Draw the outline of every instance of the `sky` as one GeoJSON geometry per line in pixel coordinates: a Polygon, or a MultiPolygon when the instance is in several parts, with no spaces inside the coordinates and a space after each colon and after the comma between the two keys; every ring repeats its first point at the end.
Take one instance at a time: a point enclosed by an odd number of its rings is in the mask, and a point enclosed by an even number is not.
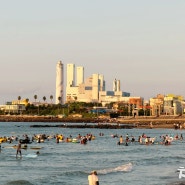
{"type": "MultiPolygon", "coordinates": [[[[34,101],[34,95],[37,95],[39,101],[43,101],[43,96],[46,96],[46,101],[50,101],[50,95],[55,96],[56,64],[60,59],[63,63],[65,72],[68,63],[72,63],[76,66],[83,66],[85,71],[85,78],[90,77],[93,73],[103,74],[106,82],[106,90],[113,90],[113,79],[121,80],[121,90],[125,92],[130,92],[132,96],[138,96],[142,97],[146,100],[159,94],[172,94],[185,96],[185,0],[157,0],[153,1],[149,0],[95,0],[91,1],[83,0],[34,0],[30,1],[20,0],[0,0],[1,5],[0,8],[0,105],[8,101],[16,100],[20,95],[22,99],[28,98],[30,101],[34,101]]],[[[64,83],[66,80],[66,72],[64,74],[64,83]]]]}

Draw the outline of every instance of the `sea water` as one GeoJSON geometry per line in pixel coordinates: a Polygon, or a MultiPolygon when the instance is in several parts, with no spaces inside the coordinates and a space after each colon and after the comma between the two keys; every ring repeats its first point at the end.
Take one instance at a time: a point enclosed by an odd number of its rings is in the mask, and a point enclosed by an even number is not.
{"type": "Polygon", "coordinates": [[[163,129],[79,129],[71,128],[49,127],[30,127],[30,125],[56,125],[62,123],[24,123],[6,122],[4,123],[0,123],[0,137],[9,136],[15,136],[22,138],[26,133],[30,138],[35,134],[45,134],[49,136],[52,136],[56,134],[62,134],[66,137],[72,136],[74,139],[79,134],[83,136],[90,133],[96,137],[94,140],[88,141],[86,145],[78,143],[70,143],[62,142],[57,144],[54,138],[41,143],[34,142],[28,145],[26,150],[22,149],[22,158],[16,158],[16,149],[12,148],[13,145],[17,145],[17,141],[13,141],[13,143],[1,143],[0,164],[0,184],[5,185],[87,185],[88,183],[87,177],[92,170],[96,170],[98,174],[100,185],[142,185],[146,184],[153,185],[179,185],[185,184],[185,177],[179,178],[179,167],[185,167],[185,139],[181,140],[174,140],[171,145],[166,146],[161,144],[161,138],[159,137],[167,134],[173,137],[177,134],[182,134],[185,138],[185,130],[163,129]],[[117,137],[113,138],[112,135],[122,135],[124,139],[128,133],[129,137],[134,136],[136,140],[144,133],[151,137],[156,137],[155,143],[152,145],[141,145],[137,142],[129,142],[129,146],[122,145],[118,145],[119,138],[117,137]],[[36,155],[37,150],[32,150],[31,147],[42,147],[39,151],[40,154],[36,155]],[[100,137],[99,133],[103,133],[104,135],[100,137]]]}

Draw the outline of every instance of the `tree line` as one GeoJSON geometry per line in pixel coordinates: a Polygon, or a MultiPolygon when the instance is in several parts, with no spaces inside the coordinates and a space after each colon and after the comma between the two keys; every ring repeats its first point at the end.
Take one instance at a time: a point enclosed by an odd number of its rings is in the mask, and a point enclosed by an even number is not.
{"type": "MultiPolygon", "coordinates": [[[[79,114],[83,116],[84,117],[94,117],[101,116],[99,115],[103,114],[106,116],[114,117],[123,116],[134,116],[133,110],[134,108],[135,107],[131,105],[129,108],[128,104],[122,104],[118,106],[116,111],[110,111],[112,109],[114,102],[109,103],[105,105],[109,110],[109,112],[104,113],[96,111],[98,112],[95,113],[90,111],[95,107],[102,107],[102,103],[98,103],[90,102],[91,103],[83,102],[77,102],[77,101],[65,103],[66,104],[57,103],[59,104],[53,104],[53,95],[50,95],[50,103],[46,103],[46,96],[43,96],[43,103],[41,103],[41,104],[37,102],[38,97],[39,96],[35,95],[34,96],[35,103],[30,103],[28,97],[26,100],[26,110],[22,112],[21,113],[21,114],[32,115],[42,115],[46,116],[47,115],[54,116],[61,115],[68,116],[72,114],[79,114]]],[[[149,116],[150,114],[150,110],[139,109],[138,115],[142,116],[144,115],[149,116]]],[[[22,103],[21,102],[21,96],[18,96],[18,104],[22,103]]],[[[61,102],[61,97],[58,97],[59,102],[61,102]]],[[[0,113],[4,114],[3,110],[0,113]]]]}

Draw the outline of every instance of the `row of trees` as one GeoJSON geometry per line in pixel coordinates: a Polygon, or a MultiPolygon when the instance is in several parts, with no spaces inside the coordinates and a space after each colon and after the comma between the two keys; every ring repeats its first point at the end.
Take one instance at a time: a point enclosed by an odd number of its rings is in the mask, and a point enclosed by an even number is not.
{"type": "MultiPolygon", "coordinates": [[[[53,95],[50,95],[50,98],[52,104],[53,102],[53,95]]],[[[34,95],[35,102],[37,100],[38,96],[36,95],[34,95]]],[[[46,99],[46,96],[43,96],[43,100],[45,103],[46,99]]],[[[58,97],[58,99],[61,99],[61,97],[58,97]]]]}
{"type": "MultiPolygon", "coordinates": [[[[59,103],[58,105],[54,104],[53,103],[53,95],[50,95],[51,104],[46,104],[38,105],[40,104],[34,105],[29,103],[29,99],[26,99],[27,103],[26,110],[25,114],[29,114],[48,115],[56,115],[61,114],[68,115],[74,113],[78,114],[82,114],[84,116],[89,116],[90,112],[90,111],[95,105],[95,103],[76,102],[76,101],[71,103],[67,103],[63,105],[62,105],[59,103]]],[[[136,114],[132,111],[134,110],[134,106],[128,106],[126,103],[125,105],[121,105],[117,108],[117,112],[109,113],[105,113],[108,114],[112,117],[125,116],[133,116],[136,114]]],[[[138,115],[145,116],[149,116],[150,114],[150,109],[141,109],[139,110],[138,111],[138,115]]],[[[110,110],[112,108],[114,103],[111,103],[106,105],[110,110]]],[[[37,95],[34,95],[35,102],[37,101],[38,97],[37,95]]],[[[46,100],[46,96],[43,96],[43,101],[45,102],[46,100]]],[[[21,97],[21,96],[18,96],[18,100],[20,103],[21,97]]],[[[100,103],[96,104],[96,106],[102,106],[102,104],[100,103]]],[[[61,97],[58,97],[59,102],[61,101],[61,97]]],[[[92,116],[97,116],[92,113],[90,113],[94,115],[92,116]]]]}
{"type": "MultiPolygon", "coordinates": [[[[35,103],[37,101],[38,97],[35,93],[34,97],[35,103]]],[[[50,98],[52,104],[53,102],[53,95],[50,95],[50,98]]],[[[42,98],[45,103],[46,100],[46,96],[42,96],[44,97],[42,98]]],[[[20,103],[21,100],[21,96],[18,96],[18,100],[20,103]]],[[[58,97],[58,100],[61,101],[61,97],[58,97]]],[[[26,101],[29,102],[29,99],[27,97],[26,101]]]]}
{"type": "Polygon", "coordinates": [[[71,114],[80,114],[84,117],[95,117],[96,115],[90,113],[89,110],[94,106],[93,103],[75,102],[71,103],[69,103],[63,104],[63,105],[59,103],[60,104],[32,104],[28,103],[26,106],[26,110],[21,114],[32,115],[48,115],[52,116],[63,115],[67,116],[71,114]]]}
{"type": "MultiPolygon", "coordinates": [[[[37,101],[38,97],[37,95],[34,95],[35,103],[37,101]]],[[[53,95],[50,95],[50,98],[52,104],[53,102],[53,95]]],[[[43,96],[43,100],[45,103],[46,100],[46,96],[43,96]]],[[[21,96],[18,96],[18,100],[20,103],[21,97],[21,96]]],[[[27,97],[26,101],[29,102],[29,99],[27,97]]],[[[61,99],[61,97],[58,98],[61,99]]]]}
{"type": "MultiPolygon", "coordinates": [[[[34,95],[35,103],[37,101],[38,97],[37,95],[34,95]]],[[[50,98],[52,104],[53,102],[53,95],[50,95],[50,98]]],[[[18,100],[20,104],[21,98],[21,96],[18,96],[18,100]]],[[[44,97],[42,98],[45,103],[46,100],[46,96],[42,96],[44,97]]],[[[58,97],[59,102],[61,102],[61,97],[58,97]]],[[[28,97],[26,100],[27,104],[29,101],[28,97]]]]}

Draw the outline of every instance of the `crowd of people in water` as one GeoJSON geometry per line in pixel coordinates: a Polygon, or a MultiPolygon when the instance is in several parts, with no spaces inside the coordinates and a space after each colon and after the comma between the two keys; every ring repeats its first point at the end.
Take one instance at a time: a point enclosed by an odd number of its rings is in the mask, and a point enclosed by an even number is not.
{"type": "MultiPolygon", "coordinates": [[[[49,135],[43,134],[34,134],[34,135],[30,137],[26,134],[22,135],[21,137],[19,136],[6,136],[0,137],[0,152],[1,150],[1,144],[3,143],[7,143],[12,144],[16,142],[18,143],[17,145],[13,145],[12,147],[17,149],[16,152],[16,158],[19,154],[20,158],[22,155],[21,149],[28,149],[28,145],[26,144],[37,143],[44,143],[45,141],[49,141],[55,139],[57,144],[58,144],[61,142],[66,142],[66,143],[70,142],[83,144],[87,144],[87,142],[95,139],[95,136],[89,133],[85,135],[78,134],[74,139],[71,134],[70,136],[66,137],[62,134],[49,135]]],[[[33,148],[31,149],[41,149],[37,147],[33,148]]],[[[39,154],[38,150],[36,154],[39,154]]],[[[101,134],[102,136],[104,135],[102,134],[101,134]]]]}
{"type": "MultiPolygon", "coordinates": [[[[16,142],[18,143],[12,147],[16,148],[16,157],[20,156],[22,158],[22,154],[21,149],[27,149],[27,144],[36,143],[44,143],[44,142],[52,140],[57,144],[64,142],[67,143],[71,142],[74,143],[86,144],[91,141],[96,139],[98,137],[103,137],[105,136],[107,139],[107,134],[106,136],[101,132],[96,136],[90,133],[88,133],[85,135],[83,135],[79,133],[77,136],[73,137],[72,135],[66,136],[63,134],[45,135],[47,134],[35,134],[31,136],[29,136],[25,134],[21,136],[6,136],[0,137],[0,153],[2,149],[1,143],[7,143],[12,144],[16,142]]],[[[166,134],[156,137],[152,137],[144,133],[143,133],[138,136],[134,136],[131,134],[129,135],[128,133],[124,135],[112,134],[109,136],[115,139],[116,139],[116,144],[119,145],[129,146],[133,144],[134,143],[142,145],[152,145],[157,144],[166,145],[170,145],[175,141],[179,140],[183,141],[183,134],[181,133],[173,135],[166,134]]],[[[98,172],[94,171],[88,175],[88,179],[89,185],[95,185],[93,184],[99,185],[99,182],[98,178],[97,173],[98,172]]],[[[40,153],[38,150],[36,153],[38,156],[40,153]]]]}
{"type": "MultiPolygon", "coordinates": [[[[150,145],[151,144],[156,144],[154,143],[159,144],[169,145],[173,142],[171,141],[178,140],[183,140],[183,135],[181,134],[177,134],[173,137],[167,134],[160,136],[159,140],[158,138],[158,141],[156,137],[152,137],[148,136],[144,133],[141,135],[139,135],[137,141],[134,136],[130,136],[130,138],[128,134],[126,134],[125,140],[122,135],[120,136],[119,137],[119,141],[117,143],[118,145],[125,144],[127,147],[129,142],[133,143],[134,142],[138,142],[140,144],[150,145]]],[[[112,137],[118,137],[118,135],[112,135],[112,137]]]]}
{"type": "MultiPolygon", "coordinates": [[[[19,142],[21,144],[30,144],[34,142],[41,143],[45,142],[46,140],[48,141],[52,139],[55,139],[57,144],[61,142],[70,142],[83,144],[87,144],[88,141],[95,140],[97,136],[94,135],[90,133],[88,133],[85,135],[78,134],[78,135],[74,137],[71,135],[67,136],[67,137],[62,134],[49,135],[43,134],[34,134],[34,135],[30,137],[26,134],[22,135],[22,137],[18,136],[13,136],[7,137],[9,136],[0,137],[0,145],[1,147],[1,143],[12,143],[15,141],[19,142]]],[[[122,135],[115,134],[111,134],[111,137],[114,138],[118,138],[118,140],[117,144],[120,145],[124,144],[127,146],[131,143],[136,142],[140,144],[144,144],[146,145],[158,143],[159,144],[169,145],[175,140],[183,140],[183,135],[181,134],[176,134],[175,136],[171,136],[167,134],[161,135],[160,138],[155,137],[151,137],[147,135],[144,133],[143,133],[136,138],[132,135],[126,134],[125,137],[122,135]]],[[[99,137],[103,137],[104,135],[104,133],[100,132],[99,135],[99,137]]]]}
{"type": "Polygon", "coordinates": [[[87,142],[95,139],[96,138],[94,135],[87,133],[89,134],[83,135],[79,134],[75,137],[72,137],[72,135],[70,135],[67,137],[64,136],[64,134],[47,135],[45,134],[35,134],[32,136],[31,137],[26,134],[22,135],[21,137],[19,136],[6,136],[0,137],[0,150],[1,148],[1,144],[3,143],[7,143],[12,144],[16,142],[18,142],[18,144],[13,146],[17,146],[18,150],[17,151],[17,155],[18,153],[22,154],[21,153],[19,149],[20,149],[21,144],[25,144],[21,146],[23,147],[21,148],[25,149],[27,148],[27,144],[30,144],[35,142],[38,143],[44,143],[45,141],[49,141],[55,139],[55,140],[57,144],[61,142],[66,142],[66,143],[70,142],[83,144],[87,144],[87,142]]]}
{"type": "MultiPolygon", "coordinates": [[[[78,135],[74,137],[71,135],[67,136],[67,137],[63,134],[48,135],[44,134],[34,134],[33,136],[29,136],[25,134],[20,137],[21,136],[6,136],[0,137],[0,153],[2,149],[2,143],[6,143],[13,144],[16,142],[16,145],[11,146],[16,149],[16,158],[18,155],[22,156],[21,149],[28,149],[28,145],[26,144],[37,143],[43,143],[47,141],[53,140],[58,144],[63,142],[68,143],[70,142],[75,143],[86,144],[92,140],[94,140],[98,137],[90,133],[88,133],[85,135],[78,134],[78,135]]],[[[183,136],[182,133],[178,134],[172,136],[172,135],[165,134],[157,137],[151,137],[144,133],[142,133],[142,134],[136,137],[128,134],[124,135],[113,134],[109,135],[113,138],[116,138],[116,142],[118,146],[119,145],[129,146],[134,143],[142,145],[155,145],[153,144],[169,145],[173,144],[174,141],[179,140],[183,140],[183,136]]],[[[103,137],[104,133],[100,132],[98,136],[99,137],[103,137]]],[[[34,149],[41,149],[41,147],[35,148],[31,148],[34,149]]],[[[37,150],[36,154],[40,154],[39,150],[38,152],[37,150]]]]}

